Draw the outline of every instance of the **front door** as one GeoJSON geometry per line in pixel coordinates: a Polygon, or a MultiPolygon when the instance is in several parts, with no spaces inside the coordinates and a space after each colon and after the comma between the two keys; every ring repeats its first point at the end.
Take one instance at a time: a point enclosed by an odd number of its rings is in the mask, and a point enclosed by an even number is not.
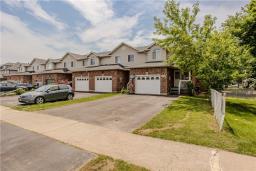
{"type": "Polygon", "coordinates": [[[179,85],[179,83],[181,76],[180,70],[174,70],[174,87],[178,87],[179,85]]]}

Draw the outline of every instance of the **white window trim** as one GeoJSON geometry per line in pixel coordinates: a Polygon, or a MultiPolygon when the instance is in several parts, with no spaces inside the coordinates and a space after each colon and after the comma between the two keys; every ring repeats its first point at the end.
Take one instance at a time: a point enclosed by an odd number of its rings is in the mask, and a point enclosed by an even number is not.
{"type": "Polygon", "coordinates": [[[128,54],[128,62],[134,62],[135,60],[135,55],[133,54],[128,54]],[[133,56],[133,60],[131,61],[129,61],[129,56],[133,56]]]}

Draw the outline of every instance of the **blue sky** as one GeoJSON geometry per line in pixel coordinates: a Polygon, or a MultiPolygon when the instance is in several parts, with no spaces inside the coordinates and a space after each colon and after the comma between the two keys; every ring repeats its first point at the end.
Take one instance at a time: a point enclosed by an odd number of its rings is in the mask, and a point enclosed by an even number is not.
{"type": "MultiPolygon", "coordinates": [[[[1,10],[0,12],[1,16],[0,20],[1,26],[1,59],[0,63],[11,62],[29,62],[35,57],[46,58],[59,58],[69,51],[76,53],[83,54],[93,51],[100,51],[112,49],[122,41],[135,46],[140,46],[148,44],[152,42],[154,28],[153,21],[153,16],[162,17],[162,11],[165,0],[52,0],[54,1],[46,0],[42,1],[36,0],[33,1],[7,0],[0,1],[1,10]]],[[[198,17],[198,23],[202,22],[204,15],[209,14],[216,16],[218,19],[216,24],[218,28],[228,15],[232,15],[239,11],[249,1],[241,0],[217,0],[213,1],[207,0],[200,0],[200,7],[201,11],[198,17]]],[[[179,0],[182,7],[190,6],[196,1],[190,0],[179,0]]]]}

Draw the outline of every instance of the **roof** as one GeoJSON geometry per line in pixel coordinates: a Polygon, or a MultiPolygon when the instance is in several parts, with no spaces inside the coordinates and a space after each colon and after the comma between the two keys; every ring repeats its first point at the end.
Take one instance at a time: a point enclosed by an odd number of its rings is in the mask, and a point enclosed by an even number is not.
{"type": "Polygon", "coordinates": [[[47,62],[53,63],[57,63],[61,61],[61,59],[52,59],[48,58],[50,59],[46,60],[45,64],[49,63],[47,62]]]}
{"type": "Polygon", "coordinates": [[[39,58],[35,58],[31,61],[30,66],[34,61],[38,61],[39,64],[45,64],[46,60],[44,59],[39,58]]]}
{"type": "Polygon", "coordinates": [[[60,59],[63,60],[67,54],[68,55],[69,55],[73,57],[77,60],[81,60],[86,58],[87,56],[88,55],[83,55],[77,54],[70,52],[67,53],[60,59]]]}
{"type": "Polygon", "coordinates": [[[45,74],[51,74],[58,73],[60,74],[64,73],[62,74],[68,73],[72,73],[69,71],[65,71],[62,69],[57,69],[55,70],[46,70],[41,72],[33,73],[32,74],[32,75],[45,74]]]}
{"type": "Polygon", "coordinates": [[[164,67],[174,67],[172,66],[171,66],[162,61],[158,61],[154,62],[150,62],[138,65],[133,65],[135,66],[126,67],[130,69],[131,68],[148,68],[149,66],[149,68],[164,67]]]}
{"type": "Polygon", "coordinates": [[[10,74],[7,76],[11,76],[22,75],[31,75],[31,73],[27,72],[21,72],[17,73],[10,74]]]}
{"type": "Polygon", "coordinates": [[[117,64],[112,64],[110,65],[103,65],[91,67],[83,67],[74,69],[73,72],[86,71],[91,71],[106,70],[128,70],[126,69],[121,65],[117,64]]]}

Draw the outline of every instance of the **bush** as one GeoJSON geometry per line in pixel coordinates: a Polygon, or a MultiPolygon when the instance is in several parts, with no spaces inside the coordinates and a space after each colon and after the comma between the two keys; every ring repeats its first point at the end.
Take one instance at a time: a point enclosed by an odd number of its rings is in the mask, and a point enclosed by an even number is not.
{"type": "Polygon", "coordinates": [[[193,96],[194,94],[194,86],[192,82],[187,82],[188,94],[189,96],[193,96]]]}
{"type": "Polygon", "coordinates": [[[129,90],[126,88],[122,88],[121,93],[122,94],[129,94],[129,90]]]}
{"type": "Polygon", "coordinates": [[[19,88],[15,90],[16,95],[20,95],[26,92],[23,88],[19,88]]]}

